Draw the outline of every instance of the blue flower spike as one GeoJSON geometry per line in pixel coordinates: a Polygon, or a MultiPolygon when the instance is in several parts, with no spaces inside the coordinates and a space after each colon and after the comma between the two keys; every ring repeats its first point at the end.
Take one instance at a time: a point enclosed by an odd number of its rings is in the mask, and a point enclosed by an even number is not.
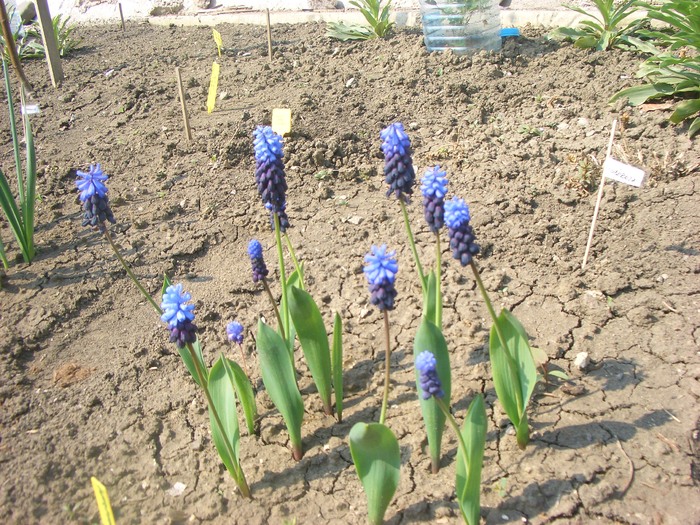
{"type": "Polygon", "coordinates": [[[371,295],[371,303],[377,306],[381,311],[388,310],[392,310],[394,306],[394,301],[397,294],[394,284],[398,268],[395,251],[387,251],[387,245],[382,245],[378,247],[373,245],[370,252],[364,258],[366,265],[363,270],[369,284],[369,288],[371,295]]]}
{"type": "Polygon", "coordinates": [[[423,196],[424,212],[424,217],[432,232],[436,233],[444,226],[444,205],[448,182],[445,171],[441,170],[440,166],[436,166],[426,171],[421,181],[421,192],[423,196]]]}
{"type": "Polygon", "coordinates": [[[183,291],[183,284],[175,284],[167,287],[162,299],[161,308],[163,312],[160,319],[167,324],[171,334],[170,341],[176,343],[179,348],[183,348],[186,344],[195,342],[197,327],[193,322],[195,318],[194,311],[194,305],[190,304],[185,304],[191,300],[191,295],[183,291]]]}
{"type": "Polygon", "coordinates": [[[270,212],[274,222],[274,215],[279,216],[281,232],[285,232],[289,224],[286,212],[286,194],[287,186],[283,158],[283,144],[282,137],[274,132],[270,126],[258,126],[254,132],[254,146],[256,165],[255,177],[258,191],[265,206],[270,212]]]}
{"type": "Polygon", "coordinates": [[[416,357],[415,366],[419,373],[419,379],[420,387],[422,391],[421,395],[424,400],[430,399],[432,397],[439,398],[443,398],[445,394],[437,372],[437,362],[435,356],[429,351],[423,351],[416,357]]]}
{"type": "Polygon", "coordinates": [[[407,203],[413,191],[413,186],[415,182],[415,173],[411,156],[411,143],[402,123],[393,123],[379,133],[382,143],[381,148],[385,158],[385,164],[384,168],[385,180],[389,186],[387,197],[393,194],[400,200],[407,203]]]}
{"type": "Polygon", "coordinates": [[[257,240],[253,238],[248,245],[247,252],[251,261],[253,282],[256,283],[265,279],[269,273],[263,257],[263,251],[261,243],[257,240]]]}
{"type": "Polygon", "coordinates": [[[234,342],[240,345],[243,343],[244,337],[244,328],[242,324],[236,321],[231,321],[233,322],[228,323],[226,329],[228,339],[230,342],[234,342]]]}
{"type": "Polygon", "coordinates": [[[99,163],[91,166],[87,172],[77,170],[77,175],[76,186],[80,192],[79,197],[83,207],[83,220],[82,225],[96,227],[102,232],[106,231],[105,222],[116,223],[113,213],[110,207],[107,194],[108,190],[104,182],[108,181],[108,176],[104,174],[99,163]]]}
{"type": "Polygon", "coordinates": [[[475,236],[472,228],[469,224],[470,218],[469,208],[463,200],[457,197],[453,197],[452,199],[445,202],[445,207],[444,220],[449,232],[450,244],[454,258],[461,262],[461,266],[468,266],[472,261],[474,256],[478,254],[480,247],[475,241],[475,236]]]}

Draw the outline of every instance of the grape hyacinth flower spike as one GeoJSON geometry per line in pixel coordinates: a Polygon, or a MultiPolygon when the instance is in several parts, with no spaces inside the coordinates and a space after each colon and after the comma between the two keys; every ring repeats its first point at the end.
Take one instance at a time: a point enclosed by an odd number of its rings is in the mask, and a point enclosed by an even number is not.
{"type": "Polygon", "coordinates": [[[470,218],[469,208],[462,198],[454,197],[450,200],[445,202],[445,223],[448,228],[450,244],[454,258],[458,260],[462,266],[468,266],[472,261],[474,256],[478,254],[480,248],[475,242],[475,236],[472,228],[469,223],[470,218]]]}
{"type": "Polygon", "coordinates": [[[439,377],[437,371],[437,361],[434,355],[428,351],[424,351],[419,354],[416,359],[415,366],[419,373],[419,381],[423,399],[427,400],[432,397],[439,398],[443,398],[445,394],[439,377]]]}
{"type": "Polygon", "coordinates": [[[408,202],[415,182],[415,173],[411,156],[411,143],[402,123],[393,123],[380,132],[382,143],[381,148],[385,158],[385,164],[384,168],[385,180],[389,186],[387,197],[393,194],[402,202],[408,202]]]}
{"type": "Polygon", "coordinates": [[[369,284],[369,288],[371,295],[370,301],[382,311],[384,316],[385,346],[385,381],[380,418],[381,425],[385,422],[388,401],[390,382],[390,362],[391,350],[388,311],[394,309],[394,301],[397,294],[395,287],[395,281],[398,270],[398,264],[395,258],[396,251],[387,251],[387,245],[382,245],[378,247],[373,245],[370,252],[365,257],[366,266],[364,268],[364,272],[369,284]]]}
{"type": "Polygon", "coordinates": [[[76,185],[80,193],[79,197],[83,207],[84,216],[83,221],[83,227],[89,225],[97,228],[102,232],[106,231],[105,220],[113,224],[116,222],[109,204],[108,195],[107,197],[108,190],[104,182],[108,181],[108,176],[104,174],[99,163],[91,166],[87,172],[77,170],[78,181],[76,179],[76,185]]]}
{"type": "Polygon", "coordinates": [[[236,321],[233,321],[227,324],[226,329],[227,337],[229,341],[237,344],[241,353],[242,358],[244,367],[246,369],[246,373],[250,374],[250,370],[248,368],[244,350],[242,345],[244,338],[244,328],[242,324],[236,321]]]}
{"type": "Polygon", "coordinates": [[[195,318],[194,311],[194,305],[185,303],[191,300],[191,295],[183,291],[183,284],[175,284],[167,287],[162,299],[161,307],[163,311],[160,319],[167,324],[171,334],[170,341],[175,343],[179,348],[183,348],[186,344],[195,342],[197,327],[193,322],[195,318]]]}
{"type": "Polygon", "coordinates": [[[274,224],[274,216],[279,217],[280,231],[285,232],[289,224],[286,212],[286,194],[287,186],[283,160],[283,149],[282,137],[274,132],[270,126],[258,126],[254,132],[254,147],[256,164],[255,177],[258,191],[265,206],[271,212],[274,224]]]}
{"type": "Polygon", "coordinates": [[[444,226],[444,213],[445,197],[447,190],[448,181],[446,177],[446,172],[441,170],[439,165],[425,172],[421,182],[421,192],[423,196],[424,214],[427,223],[433,233],[437,233],[444,226]]]}

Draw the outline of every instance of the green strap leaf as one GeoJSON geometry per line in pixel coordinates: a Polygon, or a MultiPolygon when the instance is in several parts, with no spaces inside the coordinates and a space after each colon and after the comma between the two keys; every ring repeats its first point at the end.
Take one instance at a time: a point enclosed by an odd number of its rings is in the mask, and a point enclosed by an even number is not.
{"type": "MultiPolygon", "coordinates": [[[[448,348],[445,340],[440,330],[430,320],[423,318],[414,340],[414,360],[422,351],[431,351],[437,360],[437,370],[445,395],[443,399],[446,405],[450,406],[451,390],[451,372],[448,348]]],[[[422,415],[424,420],[431,458],[433,473],[437,473],[439,469],[441,450],[441,442],[446,420],[446,416],[432,397],[427,400],[422,399],[418,371],[415,370],[416,386],[419,397],[422,415]]]]}
{"type": "Polygon", "coordinates": [[[436,325],[438,325],[437,318],[437,300],[436,296],[437,280],[436,275],[433,269],[427,277],[427,286],[423,293],[423,318],[428,319],[436,325]]]}
{"type": "Polygon", "coordinates": [[[334,319],[332,358],[333,386],[335,397],[335,405],[338,421],[342,423],[343,397],[343,354],[342,333],[343,327],[340,315],[336,311],[334,319]]]}
{"type": "Polygon", "coordinates": [[[209,414],[213,440],[217,450],[225,466],[234,479],[238,481],[240,476],[239,451],[240,434],[236,406],[236,400],[234,384],[232,376],[227,370],[226,358],[222,355],[210,371],[208,382],[208,388],[212,401],[223,427],[222,429],[217,422],[211,407],[209,407],[209,414]]]}
{"type": "Polygon", "coordinates": [[[30,122],[28,115],[24,115],[26,150],[26,161],[25,198],[22,207],[26,246],[28,251],[27,256],[31,262],[35,255],[34,236],[35,200],[36,192],[36,159],[33,134],[30,122]]]}
{"type": "Polygon", "coordinates": [[[331,399],[331,362],[328,338],[321,314],[315,302],[309,293],[299,288],[291,287],[289,297],[290,314],[309,368],[324,406],[325,413],[329,415],[333,414],[331,399]]]}
{"type": "Polygon", "coordinates": [[[465,418],[461,433],[466,449],[466,462],[462,446],[458,448],[456,463],[456,492],[460,510],[465,521],[469,525],[478,525],[480,521],[480,507],[481,475],[487,427],[487,418],[483,398],[480,393],[471,403],[465,418]]]}
{"type": "Polygon", "coordinates": [[[677,124],[699,112],[700,112],[700,98],[697,98],[684,101],[677,104],[673,113],[670,118],[671,122],[677,124]]]}
{"type": "Polygon", "coordinates": [[[366,424],[361,422],[354,425],[349,434],[349,445],[354,464],[367,498],[369,522],[378,525],[382,523],[387,508],[393,497],[398,486],[400,471],[400,451],[397,439],[389,428],[382,424],[376,423],[366,424]]]}
{"type": "Polygon", "coordinates": [[[302,450],[301,427],[304,411],[302,398],[297,386],[295,372],[290,360],[286,345],[284,341],[279,334],[259,319],[257,334],[257,347],[262,379],[271,399],[283,417],[289,433],[295,459],[300,460],[303,454],[302,450]]]}
{"type": "Polygon", "coordinates": [[[232,381],[235,389],[236,394],[242,406],[246,422],[247,431],[249,435],[256,434],[256,423],[258,416],[254,393],[251,383],[248,377],[241,367],[235,362],[226,358],[223,362],[229,377],[232,381]]]}

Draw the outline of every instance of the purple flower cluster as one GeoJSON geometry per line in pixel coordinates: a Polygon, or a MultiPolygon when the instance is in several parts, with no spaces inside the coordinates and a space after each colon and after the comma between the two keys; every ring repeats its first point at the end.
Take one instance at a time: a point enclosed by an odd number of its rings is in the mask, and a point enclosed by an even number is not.
{"type": "Polygon", "coordinates": [[[421,192],[423,196],[424,212],[424,216],[432,232],[436,233],[441,229],[444,224],[444,203],[448,182],[445,171],[440,170],[440,166],[436,166],[426,172],[421,180],[421,192]]]}
{"type": "Polygon", "coordinates": [[[395,251],[387,252],[387,246],[383,245],[379,247],[375,246],[371,246],[371,252],[366,255],[364,260],[367,264],[364,268],[364,272],[369,284],[369,288],[371,295],[371,303],[377,306],[381,311],[388,310],[392,310],[394,306],[394,301],[397,294],[394,284],[398,268],[398,264],[395,258],[395,251]]]}
{"type": "Polygon", "coordinates": [[[229,341],[234,342],[240,345],[243,343],[244,335],[244,328],[242,324],[236,321],[231,321],[233,322],[228,323],[226,328],[227,336],[229,341]]]}
{"type": "Polygon", "coordinates": [[[386,183],[390,185],[386,196],[393,194],[399,199],[408,202],[410,196],[413,192],[413,187],[415,180],[415,173],[411,156],[412,151],[410,140],[404,130],[403,123],[393,123],[379,133],[382,143],[381,148],[384,154],[385,160],[384,172],[386,183]]]}
{"type": "Polygon", "coordinates": [[[180,348],[184,347],[187,343],[195,343],[197,327],[194,324],[194,304],[184,304],[191,300],[191,294],[183,292],[183,284],[177,284],[168,286],[162,298],[161,308],[163,312],[160,319],[167,324],[171,334],[170,341],[175,343],[180,348]]]}
{"type": "Polygon", "coordinates": [[[466,203],[460,198],[454,197],[450,200],[445,202],[445,212],[444,217],[448,230],[453,257],[460,261],[461,265],[465,266],[471,263],[474,256],[478,254],[480,248],[475,241],[475,236],[472,228],[469,224],[470,218],[469,209],[466,203]]]}
{"type": "Polygon", "coordinates": [[[110,207],[107,194],[108,190],[104,183],[108,179],[107,175],[103,174],[100,164],[90,165],[88,172],[77,171],[78,180],[76,180],[76,185],[80,193],[79,197],[82,203],[84,215],[82,225],[96,227],[103,233],[106,229],[104,222],[108,221],[113,224],[117,223],[110,207]]]}
{"type": "Polygon", "coordinates": [[[422,391],[421,395],[424,400],[430,399],[432,397],[440,398],[444,397],[444,392],[437,371],[437,363],[436,359],[432,353],[428,351],[423,351],[416,357],[415,366],[419,373],[419,384],[422,391]]]}
{"type": "Polygon", "coordinates": [[[283,160],[282,137],[274,132],[270,126],[258,126],[254,132],[254,147],[256,163],[255,177],[258,191],[266,207],[270,212],[274,223],[274,215],[279,216],[281,232],[285,232],[289,224],[286,209],[286,194],[287,186],[283,160]]]}
{"type": "Polygon", "coordinates": [[[262,245],[257,239],[252,239],[248,245],[247,252],[251,261],[253,281],[256,283],[266,278],[269,272],[264,261],[262,245]]]}

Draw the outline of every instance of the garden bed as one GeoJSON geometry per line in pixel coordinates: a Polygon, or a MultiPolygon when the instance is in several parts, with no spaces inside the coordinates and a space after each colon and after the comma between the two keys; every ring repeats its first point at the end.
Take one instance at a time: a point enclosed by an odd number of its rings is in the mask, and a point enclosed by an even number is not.
{"type": "MultiPolygon", "coordinates": [[[[447,169],[451,192],[467,200],[482,253],[477,261],[493,301],[515,311],[533,339],[572,380],[538,387],[529,410],[533,442],[520,452],[492,388],[487,344],[490,321],[470,274],[444,255],[445,335],[451,352],[454,413],[459,421],[476,392],[484,392],[489,420],[483,475],[482,514],[487,523],[695,523],[699,512],[700,247],[698,243],[698,149],[683,128],[668,123],[669,110],[646,111],[606,103],[615,92],[632,84],[641,58],[629,52],[590,52],[547,41],[535,30],[505,43],[503,52],[462,57],[426,53],[419,30],[402,30],[387,40],[344,44],[325,39],[323,25],[274,26],[274,61],[268,64],[264,27],[218,26],[224,42],[216,110],[206,114],[206,92],[216,50],[210,29],[138,25],[80,28],[84,47],[63,62],[66,82],[54,90],[43,62],[24,63],[43,111],[33,119],[38,162],[37,258],[30,266],[14,260],[0,291],[0,503],[6,523],[93,523],[99,520],[89,477],[95,476],[107,486],[118,523],[365,523],[366,502],[350,458],[346,435],[355,422],[378,420],[384,357],[381,314],[372,307],[362,271],[363,257],[372,244],[387,244],[399,253],[398,300],[392,316],[392,386],[387,424],[398,437],[402,455],[401,482],[386,516],[389,523],[457,523],[460,518],[454,495],[456,439],[446,432],[442,470],[432,475],[414,382],[412,340],[421,314],[420,292],[397,201],[385,197],[379,131],[391,122],[403,121],[412,141],[417,175],[436,163],[447,169]],[[298,463],[292,459],[283,422],[264,392],[259,391],[260,436],[242,436],[240,459],[255,499],[243,499],[221,463],[211,441],[205,403],[156,315],[135,289],[100,235],[82,227],[74,172],[98,161],[108,175],[116,241],[152,294],[158,294],[164,272],[193,294],[206,361],[240,354],[226,339],[225,324],[236,318],[252,331],[259,317],[274,318],[262,289],[251,281],[246,246],[251,237],[261,240],[270,262],[275,260],[268,218],[255,188],[252,130],[268,122],[273,107],[292,108],[292,134],[285,138],[290,236],[306,266],[307,288],[318,301],[327,321],[336,310],[344,320],[346,407],[342,424],[324,414],[305,364],[296,360],[306,409],[303,431],[305,457],[298,463]],[[650,171],[643,189],[608,182],[587,269],[580,270],[612,119],[621,123],[613,155],[650,171]],[[188,98],[194,140],[185,140],[174,72],[180,66],[188,98]],[[582,371],[573,365],[578,353],[587,351],[592,362],[582,371]]],[[[431,263],[432,245],[417,192],[409,211],[421,254],[431,263]]],[[[13,174],[11,141],[5,133],[1,153],[3,172],[13,174]]],[[[4,221],[0,233],[12,258],[19,252],[4,221]]],[[[255,363],[253,337],[246,334],[248,363],[255,363]]],[[[262,390],[256,366],[251,379],[262,390]]]]}

